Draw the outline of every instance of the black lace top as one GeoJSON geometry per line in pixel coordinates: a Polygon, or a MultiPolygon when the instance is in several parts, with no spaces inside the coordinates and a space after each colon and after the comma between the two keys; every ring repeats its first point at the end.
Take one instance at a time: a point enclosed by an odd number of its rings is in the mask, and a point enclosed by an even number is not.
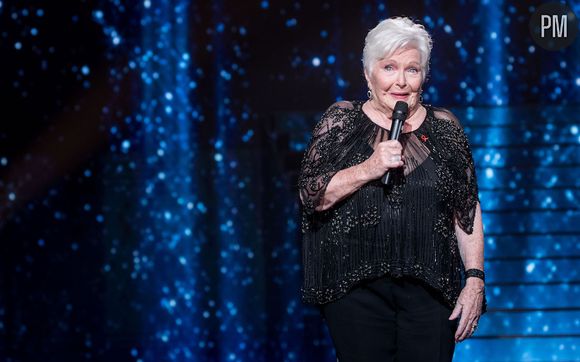
{"type": "Polygon", "coordinates": [[[333,104],[323,115],[321,120],[316,126],[302,162],[298,186],[303,205],[302,217],[304,282],[302,289],[302,298],[305,303],[320,304],[330,302],[342,296],[360,281],[389,274],[394,277],[411,276],[422,280],[440,292],[443,299],[450,307],[454,306],[462,286],[463,266],[454,229],[454,218],[466,233],[471,234],[478,200],[478,190],[473,160],[467,139],[457,119],[448,111],[427,106],[427,116],[418,129],[400,136],[406,168],[394,169],[388,189],[378,179],[364,185],[353,194],[324,211],[315,211],[320,204],[328,183],[337,172],[360,163],[371,155],[376,144],[388,139],[389,131],[372,122],[362,110],[362,102],[343,102],[333,104]]]}

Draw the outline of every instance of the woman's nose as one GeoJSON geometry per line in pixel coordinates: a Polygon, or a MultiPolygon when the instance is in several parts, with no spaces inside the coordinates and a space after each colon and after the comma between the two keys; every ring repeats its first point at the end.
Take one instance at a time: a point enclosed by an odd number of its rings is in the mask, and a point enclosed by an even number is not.
{"type": "Polygon", "coordinates": [[[406,85],[406,80],[405,75],[403,71],[400,71],[398,74],[396,82],[399,87],[404,88],[406,85]]]}

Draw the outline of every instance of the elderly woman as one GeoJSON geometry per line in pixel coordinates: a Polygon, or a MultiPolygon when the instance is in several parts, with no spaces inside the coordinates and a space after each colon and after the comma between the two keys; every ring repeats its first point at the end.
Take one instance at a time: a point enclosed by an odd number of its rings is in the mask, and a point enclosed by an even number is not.
{"type": "Polygon", "coordinates": [[[364,74],[368,85],[368,101],[336,102],[324,114],[316,126],[302,163],[299,186],[303,209],[302,221],[304,280],[302,294],[304,302],[318,305],[327,324],[340,362],[404,361],[452,361],[455,343],[471,337],[485,308],[483,261],[483,230],[474,165],[467,139],[457,118],[447,110],[421,104],[421,91],[427,75],[432,41],[424,27],[406,18],[391,18],[381,22],[367,34],[363,55],[364,74]],[[393,111],[398,100],[408,103],[408,115],[398,140],[389,140],[393,111]],[[380,179],[387,171],[391,172],[389,185],[384,185],[380,179]]]}

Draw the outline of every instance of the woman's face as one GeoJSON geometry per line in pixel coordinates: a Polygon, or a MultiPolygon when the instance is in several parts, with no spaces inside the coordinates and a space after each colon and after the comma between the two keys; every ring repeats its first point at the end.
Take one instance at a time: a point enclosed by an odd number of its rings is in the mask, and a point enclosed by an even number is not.
{"type": "Polygon", "coordinates": [[[373,96],[371,102],[376,107],[389,115],[391,115],[397,101],[403,101],[407,103],[409,107],[409,113],[411,114],[418,108],[420,92],[422,84],[423,77],[420,54],[418,50],[414,48],[401,48],[388,57],[383,58],[375,62],[371,74],[364,73],[373,96]]]}

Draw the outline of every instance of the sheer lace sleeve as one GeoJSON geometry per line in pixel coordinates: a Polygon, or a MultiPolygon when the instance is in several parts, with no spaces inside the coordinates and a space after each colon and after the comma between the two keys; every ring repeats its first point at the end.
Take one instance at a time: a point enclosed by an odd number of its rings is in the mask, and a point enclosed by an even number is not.
{"type": "Polygon", "coordinates": [[[456,168],[456,172],[459,177],[459,181],[457,192],[455,196],[454,209],[455,219],[462,230],[469,234],[473,233],[473,226],[477,205],[479,201],[477,180],[473,158],[467,137],[459,121],[452,112],[445,109],[439,109],[434,113],[437,118],[449,120],[453,125],[453,131],[449,136],[453,138],[453,142],[457,147],[457,151],[452,159],[452,163],[451,167],[456,168]]]}
{"type": "Polygon", "coordinates": [[[313,134],[303,158],[298,183],[300,198],[304,207],[304,211],[308,214],[312,214],[321,203],[323,197],[327,186],[331,179],[341,168],[346,150],[341,144],[345,138],[347,131],[348,118],[353,108],[352,103],[344,101],[335,103],[326,110],[317,124],[314,129],[313,134]]]}

